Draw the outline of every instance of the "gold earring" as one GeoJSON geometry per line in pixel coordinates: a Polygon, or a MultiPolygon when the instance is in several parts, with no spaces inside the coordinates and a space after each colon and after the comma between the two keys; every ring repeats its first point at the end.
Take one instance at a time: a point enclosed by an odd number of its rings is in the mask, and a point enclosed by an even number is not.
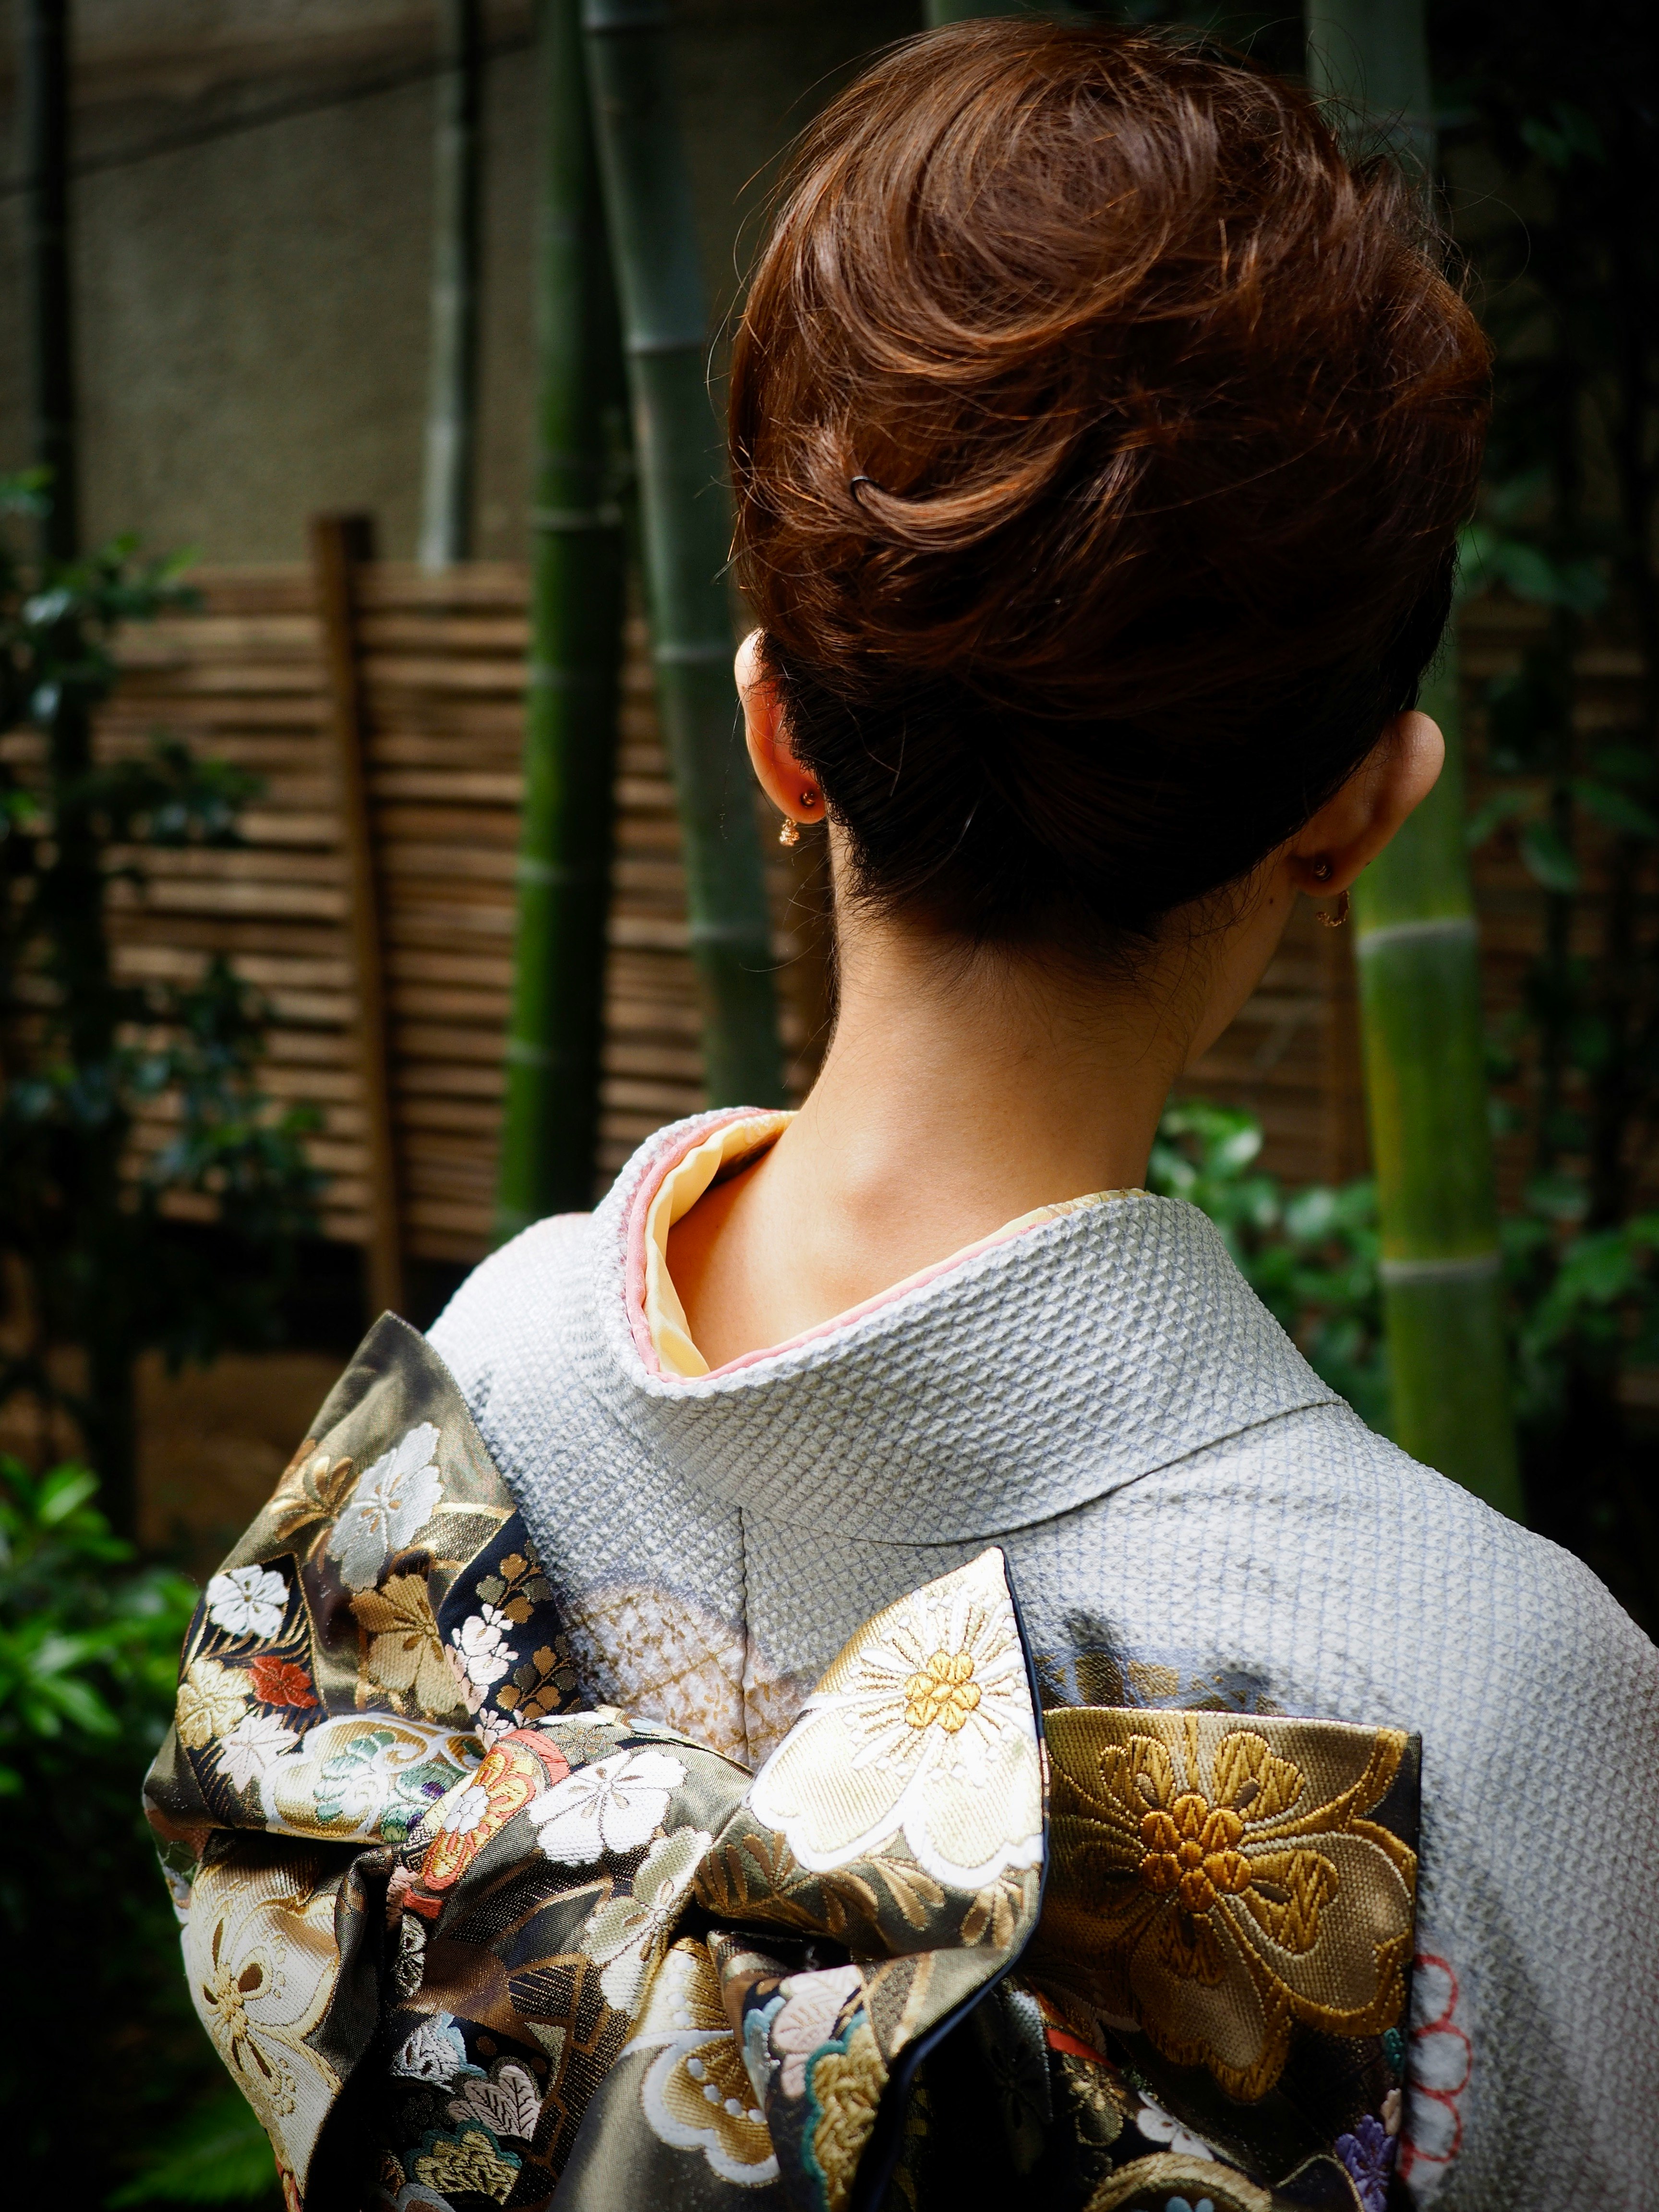
{"type": "Polygon", "coordinates": [[[1346,889],[1339,894],[1334,907],[1317,909],[1317,918],[1321,925],[1328,928],[1335,929],[1343,927],[1348,920],[1350,907],[1350,894],[1346,889]]]}
{"type": "Polygon", "coordinates": [[[793,848],[798,844],[799,838],[799,826],[793,817],[784,816],[778,834],[778,843],[783,848],[793,848]]]}

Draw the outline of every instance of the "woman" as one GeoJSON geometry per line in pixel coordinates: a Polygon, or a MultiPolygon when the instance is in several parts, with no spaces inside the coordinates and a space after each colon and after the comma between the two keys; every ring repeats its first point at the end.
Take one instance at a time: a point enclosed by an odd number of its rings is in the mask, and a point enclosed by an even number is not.
{"type": "Polygon", "coordinates": [[[1441,634],[1486,422],[1486,349],[1388,170],[1351,166],[1306,99],[1242,65],[1128,33],[1021,21],[963,27],[889,54],[810,134],[748,301],[732,369],[738,573],[759,624],[737,657],[750,758],[786,825],[826,824],[836,902],[839,1016],[822,1076],[799,1115],[720,1111],[650,1139],[594,1215],[544,1221],[480,1267],[422,1344],[383,1322],[205,1605],[151,1801],[191,1899],[185,1942],[201,2009],[308,2203],[1029,2203],[1538,2207],[1650,2202],[1639,2115],[1656,2087],[1656,1653],[1586,1570],[1380,1440],[1306,1367],[1195,1211],[1138,1188],[1170,1082],[1219,1035],[1263,973],[1299,892],[1339,919],[1350,885],[1434,784],[1443,747],[1414,696],[1441,634]]]}

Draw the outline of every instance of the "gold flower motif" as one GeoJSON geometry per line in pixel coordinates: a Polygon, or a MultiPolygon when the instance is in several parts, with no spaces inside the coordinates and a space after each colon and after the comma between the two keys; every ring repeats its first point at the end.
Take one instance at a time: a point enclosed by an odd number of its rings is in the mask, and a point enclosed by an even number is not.
{"type": "Polygon", "coordinates": [[[350,1599],[352,1612],[370,1638],[363,1670],[366,1680],[393,1693],[401,1711],[403,1698],[409,1698],[416,1713],[431,1719],[465,1713],[465,1704],[459,1678],[442,1644],[423,1575],[411,1573],[392,1576],[380,1589],[365,1590],[350,1599]]]}
{"type": "Polygon", "coordinates": [[[656,2051],[640,2087],[642,2111],[654,2135],[671,2148],[700,2152],[714,2175],[744,2186],[757,2186],[776,2179],[778,2169],[772,2142],[722,2002],[718,1975],[706,1943],[685,1938],[669,1949],[651,1984],[637,2032],[627,2047],[629,2052],[656,2051]]]}
{"type": "Polygon", "coordinates": [[[812,2063],[809,2091],[820,2112],[812,2136],[813,2154],[824,2178],[828,2212],[843,2212],[872,2132],[887,2078],[887,2070],[868,2019],[860,2016],[843,2051],[828,2050],[812,2063]]]}
{"type": "Polygon", "coordinates": [[[200,1749],[235,1726],[247,1707],[246,1678],[240,1670],[231,1668],[215,1660],[199,1657],[189,1667],[179,1687],[174,1719],[180,1741],[189,1749],[200,1749]]]}
{"type": "Polygon", "coordinates": [[[952,1735],[961,1729],[981,1701],[981,1689],[972,1680],[975,1662],[973,1652],[964,1650],[951,1653],[936,1651],[928,1658],[925,1668],[911,1674],[904,1686],[906,1723],[918,1730],[936,1723],[952,1735]]]}
{"type": "Polygon", "coordinates": [[[283,1541],[306,1527],[333,1520],[351,1490],[355,1469],[350,1458],[336,1459],[313,1438],[305,1440],[285,1469],[262,1518],[267,1525],[258,1532],[269,1541],[283,1541]]]}
{"type": "Polygon", "coordinates": [[[340,1960],[333,1928],[338,1881],[325,1881],[319,1859],[284,1859],[258,1846],[245,1844],[199,1875],[182,1938],[185,1968],[194,2006],[222,2059],[270,2137],[279,2160],[303,2178],[319,2132],[340,2090],[340,2077],[309,2043],[333,1993],[340,1960]]]}
{"type": "Polygon", "coordinates": [[[437,2191],[477,2191],[502,2203],[509,2194],[520,2172],[517,2161],[501,2154],[481,2127],[464,2128],[458,2139],[441,2139],[413,2162],[414,2179],[437,2191]]]}
{"type": "Polygon", "coordinates": [[[1206,2068],[1231,2096],[1253,2101],[1278,2081],[1297,2020],[1342,2036],[1377,2035],[1399,2019],[1413,1936],[1415,1856],[1387,1829],[1362,1817],[1388,1794],[1407,1747],[1398,1731],[1211,1713],[1055,1709],[1046,1718],[1053,1781],[1054,1873],[1030,1965],[1035,1976],[1074,1990],[1110,2016],[1134,2021],[1168,2058],[1206,2068]]]}

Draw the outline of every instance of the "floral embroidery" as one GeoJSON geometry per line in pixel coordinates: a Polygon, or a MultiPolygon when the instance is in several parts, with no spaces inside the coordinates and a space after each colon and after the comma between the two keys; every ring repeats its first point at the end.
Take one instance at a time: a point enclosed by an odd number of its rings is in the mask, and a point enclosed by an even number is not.
{"type": "Polygon", "coordinates": [[[1166,2147],[1173,2154],[1214,2161],[1218,2156],[1210,2145],[1152,2100],[1144,2097],[1133,2115],[1134,2124],[1146,2140],[1166,2147]]]}
{"type": "Polygon", "coordinates": [[[924,1668],[911,1675],[904,1686],[906,1724],[919,1729],[937,1724],[951,1735],[958,1732],[980,1701],[981,1687],[972,1679],[975,1655],[965,1650],[951,1653],[941,1651],[931,1655],[924,1668]]]}
{"type": "Polygon", "coordinates": [[[427,1888],[438,1891],[454,1883],[494,1835],[552,1782],[562,1781],[569,1772],[568,1763],[556,1744],[515,1736],[493,1746],[471,1779],[457,1787],[428,1815],[422,1834],[437,1830],[422,1862],[421,1880],[427,1888]]]}
{"type": "Polygon", "coordinates": [[[451,1632],[451,1650],[447,1656],[460,1682],[467,1711],[477,1713],[491,1686],[507,1674],[516,1656],[506,1636],[508,1625],[504,1615],[485,1601],[479,1614],[469,1618],[451,1632]]]}
{"type": "Polygon", "coordinates": [[[672,2148],[701,2151],[712,2172],[727,2180],[757,2187],[777,2178],[778,2164],[762,2110],[753,2103],[753,2088],[722,2005],[716,1975],[705,1945],[684,1940],[670,1949],[652,1986],[639,2028],[627,2051],[658,2051],[641,2084],[641,2108],[657,2138],[672,2148]]]}
{"type": "Polygon", "coordinates": [[[200,1749],[235,1726],[247,1703],[243,1674],[215,1660],[199,1657],[190,1665],[180,1684],[176,1707],[176,1725],[180,1741],[189,1749],[200,1749]]]}
{"type": "Polygon", "coordinates": [[[317,1439],[308,1438],[300,1448],[281,1477],[267,1511],[266,1524],[272,1542],[283,1543],[303,1528],[333,1519],[350,1487],[353,1463],[349,1458],[335,1458],[325,1449],[319,1449],[317,1439]]]}
{"type": "Polygon", "coordinates": [[[842,2037],[819,2051],[811,2063],[807,2076],[811,2163],[823,2185],[827,2212],[842,2212],[848,2199],[862,2154],[872,2132],[888,2074],[866,2015],[856,2013],[842,2037]]]}
{"type": "Polygon", "coordinates": [[[1462,2133],[1460,2101],[1470,2077],[1473,2047],[1461,2020],[1462,1993],[1457,1977],[1445,1959],[1425,1952],[1414,1960],[1407,2088],[1398,2169],[1417,2196],[1425,2201],[1437,2187],[1461,2149],[1462,2133]]]}
{"type": "Polygon", "coordinates": [[[902,1837],[917,1863],[941,1883],[975,1890],[1008,1869],[1037,1864],[1042,1850],[1041,1766],[1024,1657],[999,1553],[992,1552],[884,1611],[846,1647],[804,1706],[800,1720],[763,1768],[750,1793],[755,1818],[781,1832],[804,1867],[831,1872],[902,1837]],[[823,1774],[836,1775],[834,1790],[823,1787],[823,1774]]]}
{"type": "Polygon", "coordinates": [[[537,1828],[541,1850],[556,1863],[592,1863],[605,1855],[628,1851],[649,1841],[666,1812],[672,1791],[686,1779],[684,1763],[659,1751],[621,1752],[580,1768],[549,1791],[532,1808],[529,1817],[537,1828]]]}
{"type": "Polygon", "coordinates": [[[1368,2114],[1362,2116],[1352,2132],[1339,2135],[1335,2143],[1335,2152],[1352,2178],[1365,2212],[1385,2212],[1389,2177],[1394,2161],[1395,2143],[1382,2121],[1368,2114]]]}
{"type": "Polygon", "coordinates": [[[1136,2019],[1164,2055],[1180,2063],[1203,2063],[1231,2096],[1254,2100],[1279,2079],[1295,2020],[1348,2036],[1380,2033],[1400,2016],[1413,1923],[1415,1856],[1390,1832],[1361,1818],[1388,1793],[1407,1744],[1395,1731],[1285,1723],[1275,1752],[1260,1732],[1224,1715],[1058,1710],[1049,1716],[1056,1856],[1068,1875],[1039,1936],[1041,1968],[1062,1987],[1078,1984],[1068,1960],[1084,1960],[1082,1993],[1110,2015],[1136,2019]]]}
{"type": "Polygon", "coordinates": [[[284,1576],[270,1569],[252,1565],[217,1573],[209,1580],[204,1595],[210,1620],[228,1634],[237,1638],[252,1636],[269,1640],[280,1633],[288,1603],[288,1587],[284,1576]]]}
{"type": "Polygon", "coordinates": [[[448,2106],[449,2117],[459,2122],[481,2121],[496,2137],[509,2136],[527,2141],[533,2136],[542,2102],[541,2093],[530,2074],[520,2065],[509,2061],[498,2066],[489,2079],[471,2077],[448,2106]]]}
{"type": "Polygon", "coordinates": [[[318,1703],[310,1676],[302,1667],[275,1655],[261,1652],[251,1661],[247,1672],[256,1698],[269,1705],[293,1709],[313,1709],[318,1703]]]}
{"type": "Polygon", "coordinates": [[[635,1876],[631,1889],[611,1899],[592,1915],[582,1940],[582,1949],[602,1965],[601,1988],[607,2002],[629,2014],[636,2011],[651,1972],[673,1925],[698,1866],[714,1839],[708,1832],[683,1828],[653,1843],[635,1876]]]}
{"type": "Polygon", "coordinates": [[[414,2079],[446,2087],[467,2063],[465,2043],[451,2014],[442,2011],[419,2024],[404,2039],[392,2057],[389,2069],[392,2075],[414,2079]]]}
{"type": "Polygon", "coordinates": [[[428,1422],[410,1429],[393,1448],[374,1462],[357,1480],[349,1503],[340,1515],[327,1547],[328,1556],[338,1561],[344,1583],[356,1593],[374,1583],[390,1554],[407,1546],[433,1513],[441,1496],[441,1477],[434,1459],[440,1431],[428,1422]]]}
{"type": "Polygon", "coordinates": [[[297,1740],[296,1733],[273,1713],[247,1712],[234,1729],[219,1739],[218,1752],[221,1770],[236,1790],[241,1790],[264,1779],[276,1759],[291,1748],[297,1740]]]}
{"type": "Polygon", "coordinates": [[[392,1693],[402,1710],[402,1699],[410,1699],[416,1710],[434,1717],[459,1711],[462,1701],[446,1649],[440,1638],[424,1576],[412,1573],[390,1577],[380,1589],[363,1591],[350,1601],[352,1612],[370,1638],[363,1666],[366,1680],[392,1693]]]}
{"type": "Polygon", "coordinates": [[[280,2160],[303,2174],[317,2134],[341,2086],[337,2075],[306,2039],[321,2018],[332,1991],[334,1899],[331,1889],[319,1885],[315,1863],[270,1866],[251,1873],[229,1861],[204,1869],[197,1881],[195,1903],[182,1937],[185,1966],[195,2008],[227,2067],[271,2138],[280,2160]]]}
{"type": "Polygon", "coordinates": [[[423,1722],[380,1716],[341,1716],[314,1726],[286,1756],[273,1761],[260,1779],[260,1805],[267,1825],[295,1834],[399,1844],[458,1780],[471,1774],[479,1757],[476,1740],[423,1722]]]}
{"type": "Polygon", "coordinates": [[[503,2203],[517,2179],[520,2162],[515,2155],[503,2152],[491,2132],[482,2124],[471,2124],[450,2136],[434,2130],[425,2137],[422,2151],[414,2158],[411,2170],[416,2179],[441,2191],[475,2191],[503,2203]]]}
{"type": "Polygon", "coordinates": [[[857,1968],[850,1966],[788,1977],[779,1987],[784,2002],[772,2026],[769,2037],[772,2051],[783,2056],[778,2084],[784,2095],[793,2100],[805,2094],[807,2063],[819,2049],[832,2039],[838,2019],[849,2000],[860,1993],[863,1982],[857,1968]]]}

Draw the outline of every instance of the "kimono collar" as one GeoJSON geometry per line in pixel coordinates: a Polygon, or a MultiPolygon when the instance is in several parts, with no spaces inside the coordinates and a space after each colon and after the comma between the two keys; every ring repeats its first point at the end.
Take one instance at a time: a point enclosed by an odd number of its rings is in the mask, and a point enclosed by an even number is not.
{"type": "Polygon", "coordinates": [[[800,1338],[702,1377],[665,1376],[656,1369],[637,1326],[645,1210],[665,1174],[728,1115],[708,1115],[665,1130],[640,1150],[592,1218],[591,1329],[579,1355],[587,1387],[641,1443],[711,1496],[776,1519],[890,1543],[971,1541],[1071,1510],[1147,1473],[1285,1413],[1334,1400],[1245,1283],[1211,1223],[1185,1202],[1142,1196],[1104,1201],[990,1242],[800,1338]]]}

